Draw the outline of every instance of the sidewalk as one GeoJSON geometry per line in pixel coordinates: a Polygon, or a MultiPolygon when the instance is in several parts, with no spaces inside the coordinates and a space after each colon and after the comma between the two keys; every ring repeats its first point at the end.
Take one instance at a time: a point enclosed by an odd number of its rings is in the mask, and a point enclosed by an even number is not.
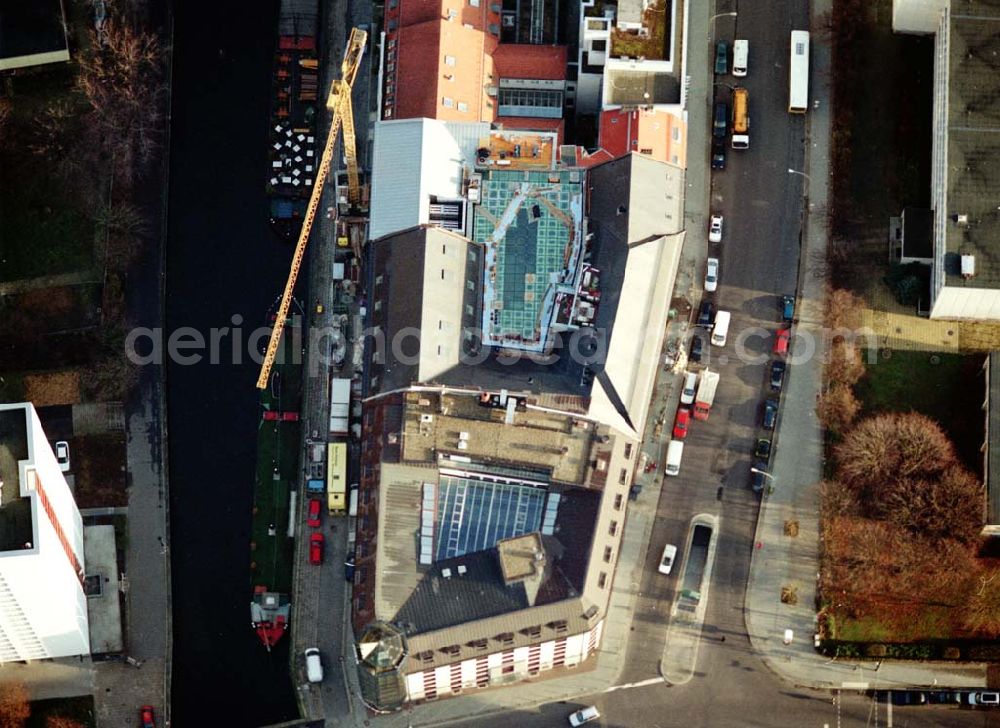
{"type": "MultiPolygon", "coordinates": [[[[816,584],[819,567],[819,484],[823,475],[823,435],[813,406],[821,390],[825,351],[818,350],[809,362],[790,367],[785,389],[774,468],[773,493],[764,497],[761,505],[745,601],[744,616],[752,647],[775,674],[794,685],[822,688],[868,689],[905,686],[980,687],[985,685],[985,666],[946,663],[834,660],[821,655],[814,649],[816,584]],[[781,603],[781,588],[786,586],[796,588],[797,600],[795,605],[781,603]],[[798,536],[785,536],[785,525],[793,521],[798,525],[798,536]],[[792,630],[791,643],[785,644],[785,630],[792,630]]],[[[825,278],[810,273],[801,262],[825,258],[827,235],[824,213],[810,214],[826,209],[830,129],[829,88],[818,81],[829,78],[829,45],[816,42],[811,50],[814,107],[808,112],[807,127],[806,175],[808,208],[804,213],[804,236],[800,259],[797,330],[821,343],[825,278]]],[[[820,27],[822,17],[829,9],[830,0],[820,0],[812,5],[813,27],[820,27]]]]}

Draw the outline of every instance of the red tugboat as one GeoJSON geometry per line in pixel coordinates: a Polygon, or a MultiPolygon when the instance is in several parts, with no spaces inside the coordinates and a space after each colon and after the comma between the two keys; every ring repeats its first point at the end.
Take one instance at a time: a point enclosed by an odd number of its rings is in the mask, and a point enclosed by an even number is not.
{"type": "Polygon", "coordinates": [[[256,587],[251,606],[251,615],[253,626],[259,638],[268,651],[281,639],[289,625],[291,602],[287,595],[269,592],[263,587],[256,587]]]}

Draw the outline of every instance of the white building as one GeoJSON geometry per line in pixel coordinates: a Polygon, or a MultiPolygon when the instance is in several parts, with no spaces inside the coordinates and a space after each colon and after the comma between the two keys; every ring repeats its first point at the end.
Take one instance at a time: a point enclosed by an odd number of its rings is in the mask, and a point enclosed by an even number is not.
{"type": "Polygon", "coordinates": [[[1000,88],[1000,6],[987,0],[965,0],[961,3],[944,0],[894,0],[892,21],[895,31],[935,34],[931,199],[933,252],[931,283],[931,318],[987,320],[1000,320],[1000,267],[996,264],[1000,236],[1000,114],[996,96],[1000,88]]]}
{"type": "Polygon", "coordinates": [[[89,654],[88,616],[84,585],[84,560],[83,527],[81,517],[33,406],[29,403],[0,404],[0,596],[0,663],[89,654]]]}

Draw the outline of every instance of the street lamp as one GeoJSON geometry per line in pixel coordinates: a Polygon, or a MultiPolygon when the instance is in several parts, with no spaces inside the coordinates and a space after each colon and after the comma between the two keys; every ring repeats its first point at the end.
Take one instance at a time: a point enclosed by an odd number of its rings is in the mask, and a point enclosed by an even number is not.
{"type": "Polygon", "coordinates": [[[712,40],[712,31],[715,20],[721,17],[737,17],[738,13],[734,11],[716,14],[710,17],[709,21],[709,25],[708,40],[712,40]]]}
{"type": "Polygon", "coordinates": [[[739,13],[736,11],[731,11],[729,12],[725,12],[714,15],[709,19],[710,26],[717,18],[724,17],[736,17],[739,13]]]}
{"type": "Polygon", "coordinates": [[[788,167],[787,172],[790,174],[800,175],[804,177],[808,181],[811,183],[811,176],[804,172],[802,172],[788,167]]]}
{"type": "Polygon", "coordinates": [[[769,479],[774,480],[774,476],[767,472],[759,469],[755,467],[751,467],[750,470],[753,473],[761,474],[762,475],[769,479]]]}

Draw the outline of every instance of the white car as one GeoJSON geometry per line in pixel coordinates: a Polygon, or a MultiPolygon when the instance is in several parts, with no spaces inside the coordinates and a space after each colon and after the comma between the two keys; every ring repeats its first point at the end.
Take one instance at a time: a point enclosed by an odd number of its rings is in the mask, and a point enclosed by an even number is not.
{"type": "Polygon", "coordinates": [[[697,372],[686,372],[685,375],[680,400],[681,404],[685,404],[689,405],[693,403],[695,398],[697,381],[698,376],[697,372]]]}
{"type": "Polygon", "coordinates": [[[707,292],[712,292],[716,291],[717,287],[719,272],[719,260],[716,258],[707,258],[707,266],[704,287],[707,292]]]}
{"type": "Polygon", "coordinates": [[[672,544],[667,544],[664,548],[658,568],[658,571],[663,574],[670,574],[677,552],[677,547],[672,544]]]}
{"type": "Polygon", "coordinates": [[[710,218],[709,241],[715,243],[720,243],[722,240],[723,226],[723,216],[719,215],[712,215],[710,218]]]}
{"type": "Polygon", "coordinates": [[[595,706],[589,706],[571,714],[568,718],[570,725],[574,727],[580,726],[586,723],[600,719],[600,714],[595,706]]]}
{"type": "Polygon", "coordinates": [[[55,443],[55,452],[56,458],[62,472],[68,472],[70,469],[70,453],[68,441],[59,441],[55,443]]]}

